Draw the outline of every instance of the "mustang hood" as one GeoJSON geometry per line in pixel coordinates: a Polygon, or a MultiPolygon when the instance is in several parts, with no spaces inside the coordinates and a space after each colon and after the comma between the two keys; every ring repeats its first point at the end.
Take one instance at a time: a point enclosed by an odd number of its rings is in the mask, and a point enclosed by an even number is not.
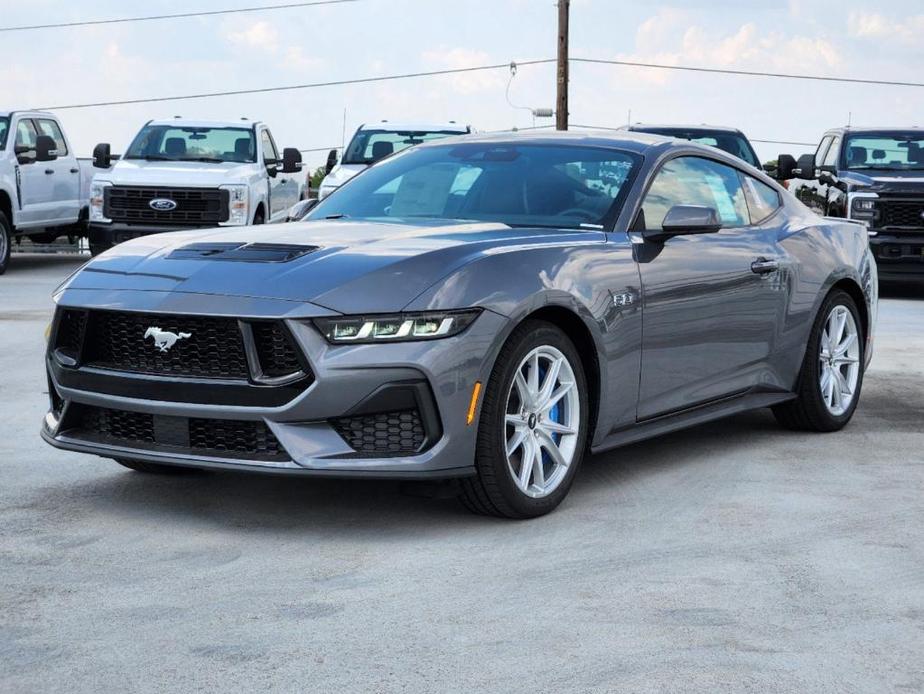
{"type": "Polygon", "coordinates": [[[139,238],[120,245],[91,261],[67,283],[66,289],[151,290],[279,299],[308,302],[342,313],[382,312],[397,311],[454,270],[484,254],[538,245],[604,241],[603,232],[512,228],[502,224],[423,222],[415,220],[413,224],[362,222],[342,220],[176,232],[139,238]]]}

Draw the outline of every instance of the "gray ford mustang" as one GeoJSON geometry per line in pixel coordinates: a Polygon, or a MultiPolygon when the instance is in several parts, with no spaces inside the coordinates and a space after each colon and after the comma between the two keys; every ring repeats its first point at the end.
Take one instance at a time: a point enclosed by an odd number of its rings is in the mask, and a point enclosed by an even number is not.
{"type": "Polygon", "coordinates": [[[60,286],[46,359],[51,403],[41,433],[57,448],[100,455],[142,472],[167,472],[189,467],[335,476],[458,478],[461,500],[475,512],[520,518],[548,513],[567,495],[583,456],[753,408],[771,408],[782,426],[830,432],[842,428],[854,413],[871,353],[877,305],[877,275],[863,225],[819,218],[757,169],[715,149],[644,134],[553,134],[468,136],[415,147],[371,167],[312,209],[306,222],[274,226],[175,232],[126,242],[88,263],[60,286]]]}

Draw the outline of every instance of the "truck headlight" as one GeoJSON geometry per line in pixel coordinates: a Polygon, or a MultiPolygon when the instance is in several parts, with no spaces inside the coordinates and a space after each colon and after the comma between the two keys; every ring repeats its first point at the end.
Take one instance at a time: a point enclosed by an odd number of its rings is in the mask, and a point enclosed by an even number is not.
{"type": "Polygon", "coordinates": [[[874,221],[878,218],[878,203],[876,194],[866,193],[849,196],[851,197],[849,208],[848,218],[854,220],[866,222],[868,224],[874,221]]]}
{"type": "Polygon", "coordinates": [[[232,225],[244,225],[248,224],[250,220],[249,211],[249,189],[247,185],[224,185],[220,188],[229,192],[228,210],[229,214],[225,224],[232,225]]]}
{"type": "Polygon", "coordinates": [[[315,325],[330,343],[339,344],[398,342],[437,339],[457,335],[466,329],[480,314],[480,308],[471,310],[396,314],[365,316],[351,316],[314,319],[315,325]]]}
{"type": "Polygon", "coordinates": [[[107,223],[111,222],[110,218],[105,217],[104,211],[105,197],[105,190],[113,184],[106,182],[92,182],[90,186],[89,197],[89,221],[107,223]]]}

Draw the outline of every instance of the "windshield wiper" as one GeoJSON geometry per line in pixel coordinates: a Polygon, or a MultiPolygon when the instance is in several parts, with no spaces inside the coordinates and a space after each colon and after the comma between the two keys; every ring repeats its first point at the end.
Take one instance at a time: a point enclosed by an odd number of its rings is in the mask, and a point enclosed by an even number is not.
{"type": "Polygon", "coordinates": [[[149,161],[176,161],[176,159],[159,155],[143,155],[141,156],[127,156],[123,158],[128,159],[133,159],[149,161]]]}
{"type": "Polygon", "coordinates": [[[338,213],[325,216],[323,219],[328,220],[348,219],[350,216],[342,213],[338,213]]]}
{"type": "Polygon", "coordinates": [[[207,157],[198,157],[194,158],[188,158],[180,159],[180,161],[193,161],[211,163],[224,163],[225,160],[219,158],[207,157]]]}

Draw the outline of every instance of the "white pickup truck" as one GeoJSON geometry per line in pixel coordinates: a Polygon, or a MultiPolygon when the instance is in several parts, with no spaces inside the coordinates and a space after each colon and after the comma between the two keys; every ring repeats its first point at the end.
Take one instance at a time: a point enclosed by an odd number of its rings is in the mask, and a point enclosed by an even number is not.
{"type": "Polygon", "coordinates": [[[244,119],[237,121],[202,121],[174,118],[147,122],[141,129],[118,162],[113,164],[109,144],[98,144],[94,150],[93,165],[103,170],[94,177],[90,189],[89,222],[89,243],[91,252],[95,255],[122,241],[149,234],[192,228],[257,224],[284,220],[289,208],[301,198],[302,184],[298,177],[290,175],[301,170],[301,155],[297,149],[287,148],[280,154],[269,128],[264,123],[244,119]]]}
{"type": "Polygon", "coordinates": [[[81,236],[85,233],[90,182],[94,171],[87,160],[78,161],[58,119],[50,113],[37,111],[0,111],[0,275],[7,269],[13,239],[24,235],[37,242],[48,243],[63,235],[81,236]]]}

